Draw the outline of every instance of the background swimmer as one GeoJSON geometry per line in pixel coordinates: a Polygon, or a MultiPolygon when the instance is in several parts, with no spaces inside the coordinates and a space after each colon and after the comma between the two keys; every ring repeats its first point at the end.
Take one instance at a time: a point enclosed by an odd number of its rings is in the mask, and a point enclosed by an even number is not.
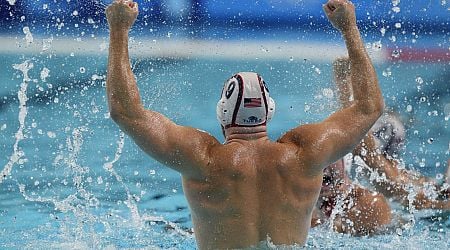
{"type": "Polygon", "coordinates": [[[333,229],[338,232],[351,234],[357,236],[369,235],[382,232],[391,222],[391,209],[387,200],[382,194],[371,191],[359,185],[352,182],[345,172],[343,158],[324,170],[324,175],[322,187],[315,211],[311,222],[313,228],[314,227],[324,223],[330,223],[333,229]]]}
{"type": "Polygon", "coordinates": [[[181,173],[185,194],[190,206],[196,239],[200,249],[223,249],[252,247],[269,238],[276,245],[301,245],[305,243],[311,220],[311,215],[320,192],[324,167],[340,158],[356,145],[380,116],[384,105],[375,72],[357,28],[354,6],[351,2],[344,0],[330,0],[323,8],[329,20],[342,34],[346,43],[352,67],[351,75],[355,100],[354,104],[335,113],[321,123],[300,126],[291,130],[274,143],[267,136],[266,126],[274,107],[264,82],[256,73],[246,72],[235,75],[226,82],[217,108],[219,121],[223,127],[226,140],[224,145],[207,133],[191,128],[177,125],[161,114],[143,107],[134,76],[130,66],[128,51],[128,33],[138,14],[137,4],[131,1],[116,1],[108,7],[107,14],[110,31],[110,41],[107,83],[107,94],[111,117],[148,154],[162,163],[181,173]]]}
{"type": "MultiPolygon", "coordinates": [[[[439,209],[450,210],[450,200],[448,200],[450,189],[448,184],[439,184],[435,179],[423,176],[419,173],[401,168],[399,164],[392,155],[398,153],[401,149],[404,139],[404,128],[400,121],[389,114],[387,119],[382,117],[376,126],[372,128],[378,130],[367,134],[363,141],[356,147],[353,153],[363,159],[367,167],[365,172],[365,176],[369,177],[370,181],[374,186],[377,191],[383,193],[386,197],[395,199],[406,207],[411,206],[416,209],[439,209]],[[413,192],[415,193],[413,197],[409,196],[413,192]]],[[[351,67],[348,58],[342,58],[335,61],[334,65],[335,79],[339,90],[341,103],[345,107],[351,104],[351,81],[349,72],[351,67]]]]}

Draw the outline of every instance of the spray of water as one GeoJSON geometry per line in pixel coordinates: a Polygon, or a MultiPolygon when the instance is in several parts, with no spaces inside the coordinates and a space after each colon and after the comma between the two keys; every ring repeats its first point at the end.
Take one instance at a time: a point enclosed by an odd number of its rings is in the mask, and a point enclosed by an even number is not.
{"type": "Polygon", "coordinates": [[[13,146],[13,152],[9,159],[8,163],[4,167],[0,174],[0,184],[9,176],[15,164],[24,159],[25,154],[23,150],[20,149],[19,144],[25,138],[24,131],[25,125],[25,121],[28,111],[26,104],[28,99],[27,94],[28,84],[31,80],[28,75],[28,71],[33,68],[33,63],[27,60],[21,64],[14,64],[13,68],[22,72],[23,76],[23,81],[18,92],[19,106],[19,113],[18,117],[19,123],[19,128],[15,135],[15,142],[13,146]]]}

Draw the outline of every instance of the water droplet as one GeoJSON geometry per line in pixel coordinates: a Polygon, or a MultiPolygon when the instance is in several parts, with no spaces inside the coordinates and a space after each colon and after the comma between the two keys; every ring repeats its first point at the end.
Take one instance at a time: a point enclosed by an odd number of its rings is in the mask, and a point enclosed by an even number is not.
{"type": "Polygon", "coordinates": [[[423,84],[424,81],[423,80],[419,75],[417,78],[416,76],[416,82],[419,84],[423,84]]]}
{"type": "Polygon", "coordinates": [[[372,45],[372,50],[376,51],[380,51],[382,49],[382,45],[381,41],[377,41],[378,42],[374,42],[372,45]]]}
{"type": "Polygon", "coordinates": [[[429,138],[427,141],[428,144],[432,144],[434,142],[434,138],[429,138]]]}
{"type": "Polygon", "coordinates": [[[23,29],[23,33],[25,34],[25,38],[27,45],[29,45],[33,43],[34,39],[29,27],[27,26],[26,25],[23,29]]]}
{"type": "Polygon", "coordinates": [[[401,23],[395,23],[395,28],[399,29],[400,28],[402,27],[401,23]]]}
{"type": "Polygon", "coordinates": [[[396,6],[392,8],[392,11],[396,13],[399,13],[400,11],[400,7],[396,6]]]}
{"type": "Polygon", "coordinates": [[[424,168],[426,166],[426,162],[425,159],[422,158],[420,162],[419,163],[419,167],[424,168]]]}
{"type": "Polygon", "coordinates": [[[306,112],[310,111],[311,107],[309,105],[305,105],[304,110],[306,112]]]}
{"type": "Polygon", "coordinates": [[[392,53],[392,57],[396,58],[400,57],[400,51],[398,50],[393,50],[392,53]]]}
{"type": "Polygon", "coordinates": [[[14,5],[16,1],[17,0],[7,0],[7,1],[10,5],[14,5]]]}
{"type": "Polygon", "coordinates": [[[53,131],[48,131],[47,134],[48,137],[53,139],[56,138],[56,133],[52,132],[53,131]]]}
{"type": "Polygon", "coordinates": [[[78,14],[79,14],[77,10],[74,10],[72,14],[74,16],[78,16],[78,14]]]}
{"type": "Polygon", "coordinates": [[[406,110],[408,112],[412,112],[413,109],[412,105],[407,105],[406,110]]]}
{"type": "Polygon", "coordinates": [[[390,68],[386,68],[388,69],[383,70],[382,74],[384,77],[388,77],[392,75],[392,72],[390,68]]]}
{"type": "Polygon", "coordinates": [[[81,71],[79,72],[83,74],[87,71],[86,70],[84,67],[80,67],[79,71],[81,71]]]}
{"type": "Polygon", "coordinates": [[[316,74],[320,75],[321,74],[321,70],[317,67],[314,65],[312,66],[316,74]]]}
{"type": "Polygon", "coordinates": [[[322,90],[323,97],[324,95],[327,98],[332,99],[334,96],[333,90],[329,88],[326,88],[322,90]]]}
{"type": "Polygon", "coordinates": [[[392,0],[392,5],[394,6],[398,6],[400,2],[400,0],[392,0]]]}

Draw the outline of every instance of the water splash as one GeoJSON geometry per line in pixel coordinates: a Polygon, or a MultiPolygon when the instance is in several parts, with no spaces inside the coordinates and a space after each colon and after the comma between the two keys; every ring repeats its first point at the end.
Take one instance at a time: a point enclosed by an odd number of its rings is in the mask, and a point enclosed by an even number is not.
{"type": "Polygon", "coordinates": [[[31,45],[34,41],[34,39],[29,27],[27,26],[26,25],[23,29],[23,33],[25,34],[26,45],[31,45]]]}
{"type": "Polygon", "coordinates": [[[25,137],[24,133],[25,125],[25,121],[28,111],[26,104],[28,100],[27,96],[27,92],[28,84],[31,80],[28,75],[28,71],[33,68],[33,63],[28,60],[20,64],[14,64],[13,68],[22,72],[23,76],[23,81],[18,92],[19,106],[19,113],[18,117],[19,123],[19,128],[15,135],[16,140],[13,146],[13,153],[10,157],[9,161],[4,167],[0,174],[0,185],[6,177],[10,175],[11,172],[14,165],[22,159],[25,155],[24,151],[19,148],[19,144],[25,137]]]}
{"type": "Polygon", "coordinates": [[[12,6],[16,4],[14,3],[18,0],[7,0],[7,2],[12,6]]]}
{"type": "Polygon", "coordinates": [[[135,198],[130,192],[129,188],[124,184],[123,179],[115,170],[112,165],[119,160],[123,150],[125,141],[125,134],[121,131],[119,136],[119,140],[117,142],[117,147],[114,158],[112,161],[104,163],[103,168],[115,177],[115,178],[125,190],[127,195],[127,201],[125,202],[126,206],[130,209],[131,214],[134,225],[140,228],[143,226],[143,221],[140,216],[138,208],[136,203],[135,198]]]}

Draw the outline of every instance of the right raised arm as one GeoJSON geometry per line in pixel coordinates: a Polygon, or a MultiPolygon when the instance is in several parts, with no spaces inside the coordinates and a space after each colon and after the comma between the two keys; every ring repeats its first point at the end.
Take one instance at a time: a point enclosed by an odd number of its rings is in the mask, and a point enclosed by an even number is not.
{"type": "Polygon", "coordinates": [[[290,142],[296,144],[300,149],[300,157],[310,166],[312,171],[318,173],[322,171],[324,167],[340,158],[355,147],[381,115],[384,107],[382,96],[379,88],[376,74],[370,59],[366,51],[358,29],[356,23],[355,11],[352,2],[345,0],[331,0],[323,6],[325,12],[331,22],[342,34],[346,44],[349,56],[351,72],[350,80],[351,79],[354,96],[354,101],[347,107],[335,113],[321,123],[300,126],[290,131],[280,139],[280,142],[290,142]]]}

